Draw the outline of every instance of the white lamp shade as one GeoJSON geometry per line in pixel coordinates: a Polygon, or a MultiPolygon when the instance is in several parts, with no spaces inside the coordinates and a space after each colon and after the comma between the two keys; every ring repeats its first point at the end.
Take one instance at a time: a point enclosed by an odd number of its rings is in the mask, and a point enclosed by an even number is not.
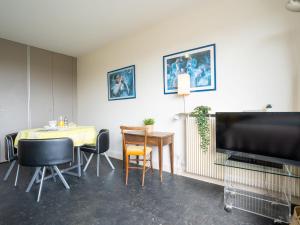
{"type": "Polygon", "coordinates": [[[181,74],[179,75],[178,76],[178,95],[189,95],[190,93],[190,75],[186,74],[181,74]]]}

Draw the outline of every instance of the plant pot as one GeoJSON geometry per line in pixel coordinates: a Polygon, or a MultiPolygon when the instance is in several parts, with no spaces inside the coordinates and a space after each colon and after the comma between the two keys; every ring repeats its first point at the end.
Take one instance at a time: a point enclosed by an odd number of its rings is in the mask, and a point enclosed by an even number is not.
{"type": "Polygon", "coordinates": [[[151,125],[145,125],[146,128],[148,133],[154,132],[153,131],[153,127],[155,126],[151,125]]]}

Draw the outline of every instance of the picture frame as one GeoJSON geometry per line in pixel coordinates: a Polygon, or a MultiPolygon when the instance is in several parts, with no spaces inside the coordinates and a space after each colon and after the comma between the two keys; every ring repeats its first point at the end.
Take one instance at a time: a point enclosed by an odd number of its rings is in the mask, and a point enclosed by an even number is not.
{"type": "Polygon", "coordinates": [[[108,92],[108,100],[111,101],[116,100],[131,99],[136,98],[136,88],[135,69],[135,65],[131,65],[131,66],[124,67],[122,68],[107,72],[108,92]]]}
{"type": "Polygon", "coordinates": [[[216,44],[211,44],[191,49],[163,56],[163,72],[164,90],[164,94],[173,94],[177,93],[177,78],[179,74],[186,73],[190,75],[191,81],[191,92],[208,91],[212,91],[216,90],[216,44]]]}

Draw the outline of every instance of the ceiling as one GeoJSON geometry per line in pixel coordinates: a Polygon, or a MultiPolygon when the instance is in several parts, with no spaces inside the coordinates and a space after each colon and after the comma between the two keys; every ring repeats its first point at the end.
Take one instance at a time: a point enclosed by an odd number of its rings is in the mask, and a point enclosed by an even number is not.
{"type": "Polygon", "coordinates": [[[23,0],[0,0],[0,38],[7,39],[18,42],[73,56],[79,56],[94,50],[104,45],[109,42],[126,36],[155,24],[171,16],[179,13],[183,10],[186,10],[198,0],[23,0]]]}

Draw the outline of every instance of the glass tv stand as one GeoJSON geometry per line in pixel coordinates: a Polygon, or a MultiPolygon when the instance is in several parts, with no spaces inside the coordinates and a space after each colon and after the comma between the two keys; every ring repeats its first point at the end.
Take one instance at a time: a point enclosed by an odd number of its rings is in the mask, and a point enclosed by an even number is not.
{"type": "Polygon", "coordinates": [[[264,166],[260,161],[260,165],[254,164],[252,159],[248,159],[242,155],[238,155],[245,160],[241,161],[232,158],[232,154],[227,154],[217,153],[215,163],[217,165],[224,166],[224,209],[229,212],[234,208],[238,209],[273,219],[275,223],[289,223],[291,216],[291,186],[294,178],[300,178],[299,176],[291,173],[288,165],[275,165],[273,166],[266,162],[264,166]]]}

